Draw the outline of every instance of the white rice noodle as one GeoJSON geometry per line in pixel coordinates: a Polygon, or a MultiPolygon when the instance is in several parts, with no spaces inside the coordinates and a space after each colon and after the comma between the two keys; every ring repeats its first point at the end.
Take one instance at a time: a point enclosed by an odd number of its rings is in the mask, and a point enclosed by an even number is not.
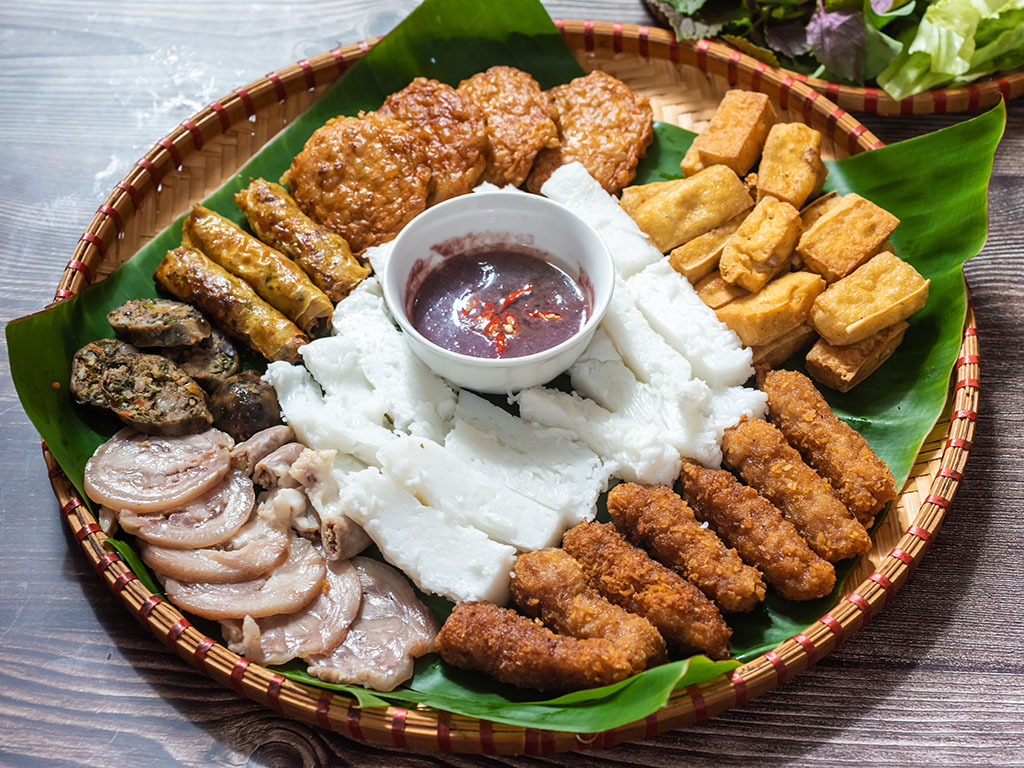
{"type": "Polygon", "coordinates": [[[294,431],[298,439],[307,446],[319,450],[333,449],[340,454],[350,454],[366,465],[376,465],[376,454],[387,441],[397,438],[393,432],[350,408],[341,399],[332,396],[324,397],[319,387],[305,368],[282,362],[270,363],[264,377],[276,390],[285,421],[294,431]]]}
{"type": "Polygon", "coordinates": [[[383,424],[386,407],[384,399],[376,392],[362,372],[360,365],[360,352],[356,344],[348,337],[330,336],[314,340],[299,349],[303,364],[323,390],[326,396],[335,399],[368,420],[378,424],[383,424]]]}
{"type": "Polygon", "coordinates": [[[668,343],[688,360],[695,375],[713,388],[736,386],[745,382],[753,374],[751,350],[743,347],[737,335],[717,319],[713,311],[702,302],[686,278],[674,270],[665,259],[651,265],[627,280],[627,286],[634,301],[649,323],[668,343]]]}
{"type": "Polygon", "coordinates": [[[599,183],[593,179],[582,164],[575,162],[562,166],[553,173],[541,188],[542,194],[562,204],[589,224],[598,232],[610,250],[617,272],[624,277],[632,275],[660,259],[662,255],[619,204],[615,197],[607,193],[599,183]]]}
{"type": "Polygon", "coordinates": [[[381,397],[387,414],[397,430],[441,442],[450,425],[455,406],[455,396],[453,390],[416,357],[402,334],[392,322],[381,297],[368,290],[355,291],[337,305],[333,318],[334,333],[352,343],[358,355],[358,364],[375,393],[381,397]]]}
{"type": "Polygon", "coordinates": [[[608,475],[599,456],[590,448],[574,439],[571,431],[528,423],[471,392],[463,390],[459,393],[453,427],[446,437],[445,448],[502,484],[541,504],[560,512],[565,528],[594,519],[598,495],[606,488],[608,475]]]}
{"type": "Polygon", "coordinates": [[[757,418],[764,418],[767,411],[767,395],[763,391],[740,386],[713,389],[705,415],[705,430],[702,438],[714,448],[705,456],[695,457],[706,466],[717,469],[722,462],[721,443],[724,431],[738,423],[742,417],[757,418]]]}
{"type": "Polygon", "coordinates": [[[561,514],[526,497],[492,479],[442,446],[429,440],[412,437],[403,437],[386,444],[377,456],[385,473],[423,503],[441,510],[459,524],[475,527],[493,539],[525,552],[557,545],[564,529],[561,514]]]}
{"type": "Polygon", "coordinates": [[[393,240],[370,248],[363,252],[363,258],[369,261],[374,274],[362,281],[353,292],[357,290],[362,290],[382,295],[382,290],[378,277],[384,276],[386,263],[394,245],[393,240]]]}
{"type": "Polygon", "coordinates": [[[486,600],[503,606],[509,599],[509,576],[517,553],[514,548],[491,540],[479,530],[456,522],[446,512],[424,504],[374,467],[350,476],[340,492],[340,503],[347,516],[361,524],[366,532],[377,545],[387,561],[404,572],[422,591],[442,595],[457,603],[466,600],[486,600]]]}
{"type": "Polygon", "coordinates": [[[647,484],[672,484],[678,476],[681,465],[679,452],[662,438],[661,430],[654,430],[605,409],[592,400],[548,388],[536,387],[521,391],[517,396],[522,418],[532,423],[569,430],[579,439],[591,447],[604,461],[609,473],[628,481],[647,484]]]}

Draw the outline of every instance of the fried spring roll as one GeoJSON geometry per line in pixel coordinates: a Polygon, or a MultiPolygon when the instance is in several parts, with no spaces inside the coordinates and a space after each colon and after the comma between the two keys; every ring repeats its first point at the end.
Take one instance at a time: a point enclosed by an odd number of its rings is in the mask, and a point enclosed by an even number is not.
{"type": "Polygon", "coordinates": [[[722,446],[725,465],[737,472],[744,481],[776,506],[787,520],[791,522],[813,551],[826,560],[834,562],[865,553],[871,548],[871,541],[865,529],[840,501],[828,483],[803,461],[798,452],[787,443],[782,433],[771,424],[762,420],[745,418],[737,425],[725,431],[722,446]]]}
{"type": "Polygon", "coordinates": [[[863,437],[834,414],[818,390],[807,377],[797,372],[779,370],[768,372],[761,385],[768,396],[769,417],[807,462],[829,481],[839,498],[864,526],[870,527],[877,512],[898,495],[896,483],[887,465],[876,455],[863,437]]]}
{"type": "Polygon", "coordinates": [[[333,306],[328,298],[293,261],[245,232],[228,219],[200,205],[196,205],[183,223],[183,245],[194,247],[225,269],[243,280],[262,298],[292,321],[307,335],[315,337],[325,335],[330,329],[333,306]]]}
{"type": "Polygon", "coordinates": [[[247,344],[270,361],[282,360],[292,363],[299,362],[298,349],[310,340],[294,324],[262,299],[244,282],[193,248],[182,247],[168,252],[154,274],[156,281],[178,299],[193,304],[225,332],[247,344]]]}
{"type": "Polygon", "coordinates": [[[784,519],[777,508],[751,488],[742,484],[729,471],[708,469],[690,460],[683,460],[681,476],[684,486],[684,496],[699,518],[705,521],[729,544],[737,550],[745,561],[758,567],[764,574],[765,578],[784,599],[797,601],[819,598],[831,592],[836,580],[834,567],[812,551],[791,523],[784,519]]]}
{"type": "Polygon", "coordinates": [[[673,571],[654,560],[641,549],[627,542],[611,523],[583,522],[564,534],[563,548],[579,562],[589,585],[611,602],[650,621],[675,651],[683,655],[701,651],[714,659],[729,658],[729,642],[732,632],[713,603],[696,587],[673,571]]]}
{"type": "Polygon", "coordinates": [[[435,639],[435,647],[445,662],[461,668],[479,670],[501,681],[518,687],[561,692],[604,686],[623,680],[633,673],[624,653],[610,641],[602,638],[578,639],[554,633],[538,622],[519,615],[515,611],[484,602],[465,602],[456,605],[435,639]]]}
{"type": "Polygon", "coordinates": [[[323,293],[333,302],[338,303],[371,272],[354,257],[347,242],[344,238],[315,222],[302,212],[295,201],[281,185],[260,178],[251,181],[246,189],[234,195],[234,201],[241,210],[254,233],[264,242],[295,261],[323,293]]]}
{"type": "Polygon", "coordinates": [[[608,511],[615,523],[626,532],[630,540],[646,549],[662,563],[680,573],[727,612],[746,612],[764,599],[766,587],[761,574],[756,568],[743,564],[737,552],[724,544],[713,531],[701,527],[687,503],[667,486],[645,486],[625,482],[609,491],[607,501],[608,511]]]}
{"type": "Polygon", "coordinates": [[[581,639],[600,638],[609,640],[628,657],[632,673],[643,671],[651,663],[660,663],[666,660],[665,642],[653,625],[646,619],[611,603],[587,585],[580,565],[563,549],[548,548],[519,555],[516,560],[510,586],[514,600],[527,615],[541,620],[555,631],[581,639]]]}

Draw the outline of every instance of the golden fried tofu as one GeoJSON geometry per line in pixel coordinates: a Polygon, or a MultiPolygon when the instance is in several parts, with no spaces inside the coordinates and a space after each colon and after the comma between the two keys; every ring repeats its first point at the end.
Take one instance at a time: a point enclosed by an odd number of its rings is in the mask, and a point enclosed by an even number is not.
{"type": "Polygon", "coordinates": [[[748,295],[745,289],[728,283],[722,279],[720,273],[716,270],[696,283],[695,289],[699,298],[711,309],[716,310],[724,306],[735,299],[748,295]]]}
{"type": "Polygon", "coordinates": [[[842,197],[839,203],[832,206],[801,236],[797,249],[808,268],[822,275],[830,283],[848,275],[873,256],[899,224],[899,218],[853,192],[842,197]]]}
{"type": "Polygon", "coordinates": [[[777,339],[806,321],[816,298],[825,290],[826,284],[820,276],[807,272],[793,272],[786,274],[767,284],[761,291],[732,301],[716,311],[718,318],[737,334],[744,345],[751,347],[765,345],[777,339]]]}
{"type": "Polygon", "coordinates": [[[709,125],[694,141],[700,161],[705,166],[724,164],[739,175],[744,175],[753,166],[761,152],[769,132],[776,119],[776,113],[768,95],[735,89],[728,91],[720,103],[709,125]]]}
{"type": "Polygon", "coordinates": [[[527,182],[527,188],[536,194],[551,174],[560,166],[576,161],[582,163],[593,178],[614,195],[634,178],[637,164],[653,139],[653,114],[648,99],[636,93],[620,80],[601,71],[593,72],[551,89],[548,94],[555,112],[559,146],[539,152],[527,182]]]}
{"type": "Polygon", "coordinates": [[[752,202],[743,183],[736,174],[722,164],[705,169],[692,177],[668,182],[652,196],[637,207],[632,217],[660,251],[666,252],[723,224],[751,207],[752,202]]]}
{"type": "Polygon", "coordinates": [[[886,252],[877,255],[849,275],[830,285],[815,301],[810,314],[811,323],[820,335],[831,344],[842,346],[861,342],[879,331],[905,319],[922,308],[927,300],[930,281],[925,279],[910,265],[891,253],[886,252]]]}
{"type": "Polygon", "coordinates": [[[746,215],[742,213],[710,231],[672,250],[669,255],[669,264],[678,272],[683,275],[694,285],[717,268],[722,251],[726,243],[739,227],[746,215]]]}
{"type": "Polygon", "coordinates": [[[304,213],[344,238],[356,254],[394,238],[405,225],[426,208],[431,173],[426,148],[414,129],[394,118],[371,112],[362,118],[350,117],[333,118],[314,132],[301,152],[295,157],[287,174],[287,182],[294,198],[304,213]]]}
{"type": "Polygon", "coordinates": [[[845,346],[832,345],[824,340],[819,340],[808,353],[806,359],[806,371],[818,382],[841,392],[847,392],[866,378],[885,362],[892,354],[902,341],[909,324],[905,321],[901,321],[876,333],[860,342],[845,346]]]}
{"type": "Polygon", "coordinates": [[[752,365],[756,367],[766,366],[771,369],[781,366],[786,360],[810,346],[818,336],[810,325],[804,323],[766,344],[752,347],[752,365]]]}
{"type": "Polygon", "coordinates": [[[681,169],[685,176],[691,176],[706,168],[705,164],[701,160],[698,148],[695,143],[690,146],[685,154],[683,159],[680,164],[681,169]]]}
{"type": "Polygon", "coordinates": [[[427,160],[432,172],[428,202],[428,206],[471,191],[484,171],[487,140],[485,119],[482,111],[470,100],[450,86],[433,79],[417,77],[405,88],[388,96],[377,113],[396,118],[417,131],[427,150],[427,160]]]}
{"type": "Polygon", "coordinates": [[[837,191],[830,191],[809,203],[800,210],[802,227],[805,232],[810,229],[817,220],[841,201],[842,197],[837,191]]]}
{"type": "Polygon", "coordinates": [[[486,164],[482,180],[500,186],[510,185],[520,186],[528,176],[538,151],[558,146],[558,132],[554,120],[553,108],[537,82],[530,74],[509,66],[494,66],[459,83],[457,91],[471,101],[483,112],[486,123],[487,142],[485,149],[486,164]]]}
{"type": "Polygon", "coordinates": [[[664,181],[662,182],[654,182],[642,185],[629,186],[622,190],[619,202],[622,209],[632,216],[638,207],[655,195],[667,185],[671,185],[672,181],[664,181]]]}
{"type": "Polygon", "coordinates": [[[771,196],[786,202],[798,209],[823,184],[828,171],[820,157],[821,134],[803,123],[785,123],[772,126],[765,142],[756,182],[758,200],[771,196]]]}
{"type": "Polygon", "coordinates": [[[792,205],[766,196],[756,205],[724,247],[719,266],[723,279],[753,292],[760,290],[770,279],[787,265],[800,236],[801,228],[799,213],[792,205]]]}

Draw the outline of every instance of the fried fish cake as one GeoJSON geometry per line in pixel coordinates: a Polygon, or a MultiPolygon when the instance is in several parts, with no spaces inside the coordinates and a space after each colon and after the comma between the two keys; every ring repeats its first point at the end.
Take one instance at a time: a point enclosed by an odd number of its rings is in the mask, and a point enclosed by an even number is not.
{"type": "Polygon", "coordinates": [[[623,680],[632,673],[626,655],[611,641],[604,638],[590,638],[578,640],[574,637],[556,634],[537,621],[518,615],[515,611],[484,602],[464,602],[455,606],[435,640],[435,646],[444,661],[460,668],[479,670],[503,682],[520,687],[548,691],[571,691],[608,685],[623,680]]]}
{"type": "Polygon", "coordinates": [[[538,151],[558,146],[558,134],[551,105],[536,80],[526,72],[507,66],[494,66],[459,83],[457,90],[477,106],[485,115],[487,140],[485,152],[486,164],[482,179],[498,186],[510,185],[519,186],[526,180],[538,151]]]}
{"type": "Polygon", "coordinates": [[[581,565],[563,549],[549,548],[521,554],[516,558],[510,586],[514,600],[525,614],[541,620],[555,631],[578,639],[601,638],[609,640],[626,655],[634,674],[643,671],[651,663],[660,663],[666,660],[665,642],[655,627],[646,619],[612,603],[587,585],[581,565]]]}
{"type": "Polygon", "coordinates": [[[361,118],[345,117],[332,118],[312,135],[301,152],[295,157],[283,183],[287,184],[302,210],[309,216],[343,237],[355,253],[393,239],[405,225],[426,208],[431,174],[426,148],[413,129],[395,118],[370,112],[361,118]]]}
{"type": "Polygon", "coordinates": [[[484,154],[487,142],[485,119],[483,113],[476,104],[447,84],[432,79],[417,77],[405,88],[388,96],[378,113],[398,119],[417,131],[419,137],[426,147],[427,159],[432,175],[427,203],[428,206],[471,191],[484,171],[486,162],[484,154]]]}
{"type": "Polygon", "coordinates": [[[615,194],[634,178],[638,161],[645,153],[653,138],[653,112],[647,99],[637,94],[621,81],[601,71],[594,72],[551,89],[548,93],[555,110],[558,129],[559,147],[540,152],[527,181],[529,191],[538,192],[545,181],[560,166],[576,161],[581,162],[592,176],[610,193],[615,194]]]}

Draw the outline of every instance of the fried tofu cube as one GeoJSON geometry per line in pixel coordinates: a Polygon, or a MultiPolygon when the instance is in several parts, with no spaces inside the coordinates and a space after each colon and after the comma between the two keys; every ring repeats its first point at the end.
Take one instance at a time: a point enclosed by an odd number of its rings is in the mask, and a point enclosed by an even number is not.
{"type": "Polygon", "coordinates": [[[697,146],[692,143],[684,156],[680,164],[681,169],[686,177],[694,175],[706,167],[702,161],[697,146]]]}
{"type": "Polygon", "coordinates": [[[844,196],[822,216],[801,236],[797,248],[808,268],[822,275],[830,283],[845,277],[871,258],[899,224],[899,219],[870,201],[854,193],[844,196]]]}
{"type": "Polygon", "coordinates": [[[667,182],[652,195],[641,203],[631,215],[641,230],[647,234],[655,246],[664,253],[717,227],[750,208],[752,203],[746,187],[736,174],[723,165],[716,165],[705,169],[693,176],[667,182]]]}
{"type": "Polygon", "coordinates": [[[781,123],[772,126],[765,143],[756,181],[758,201],[769,195],[799,208],[815,191],[820,189],[827,175],[827,169],[820,157],[821,133],[802,123],[781,123]]]}
{"type": "Polygon", "coordinates": [[[715,271],[700,280],[695,286],[698,297],[711,309],[716,310],[736,299],[749,294],[745,289],[728,283],[722,279],[719,272],[715,271]]]}
{"type": "Polygon", "coordinates": [[[756,205],[724,247],[720,262],[720,269],[723,279],[753,292],[760,290],[770,279],[787,265],[800,236],[801,228],[799,212],[791,205],[771,197],[765,197],[756,205]]]}
{"type": "Polygon", "coordinates": [[[672,182],[670,181],[654,182],[642,185],[629,186],[622,190],[619,202],[622,209],[632,216],[639,206],[644,202],[652,197],[660,190],[672,182]]]}
{"type": "Polygon", "coordinates": [[[813,200],[800,210],[802,227],[805,232],[811,228],[814,224],[820,218],[832,208],[841,202],[842,197],[837,191],[831,191],[813,200]]]}
{"type": "Polygon", "coordinates": [[[703,278],[717,269],[720,257],[726,243],[739,227],[746,214],[744,213],[732,218],[724,224],[672,250],[669,255],[669,262],[672,267],[695,285],[703,278]]]}
{"type": "Polygon", "coordinates": [[[723,163],[741,177],[753,166],[761,152],[769,132],[776,119],[776,113],[768,95],[741,90],[729,90],[722,99],[709,125],[694,141],[700,161],[705,167],[723,163]]]}
{"type": "Polygon", "coordinates": [[[805,322],[816,299],[826,287],[825,281],[819,276],[809,272],[794,272],[786,274],[767,284],[761,291],[734,300],[715,311],[718,318],[737,334],[744,346],[755,347],[769,344],[805,322]]]}
{"type": "Polygon", "coordinates": [[[818,336],[810,325],[803,323],[775,340],[764,345],[752,347],[752,365],[756,367],[765,366],[772,368],[780,367],[786,360],[810,346],[818,336]]]}
{"type": "Polygon", "coordinates": [[[866,378],[886,361],[902,341],[909,324],[905,321],[900,321],[855,344],[840,346],[833,345],[821,338],[809,351],[806,358],[806,371],[818,382],[841,392],[847,392],[866,378]]]}
{"type": "Polygon", "coordinates": [[[830,285],[815,301],[810,314],[811,324],[828,343],[840,346],[855,344],[910,316],[922,308],[927,301],[930,281],[925,279],[910,265],[888,251],[875,256],[847,276],[830,285]]]}

